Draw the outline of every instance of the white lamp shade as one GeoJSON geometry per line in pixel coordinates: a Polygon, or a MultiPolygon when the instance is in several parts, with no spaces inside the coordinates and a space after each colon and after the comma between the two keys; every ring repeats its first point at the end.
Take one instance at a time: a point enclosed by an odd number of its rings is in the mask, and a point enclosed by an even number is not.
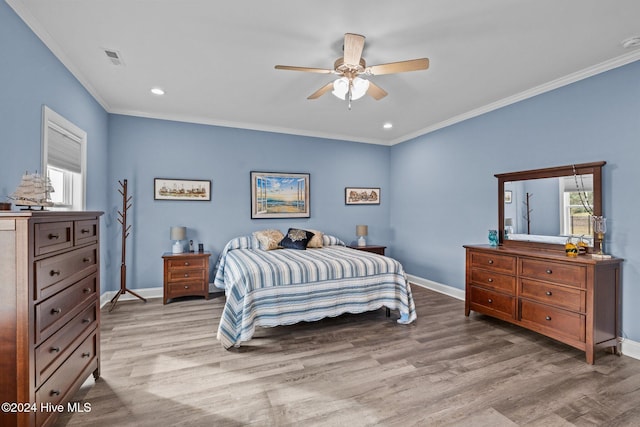
{"type": "MultiPolygon", "coordinates": [[[[365,95],[368,89],[370,81],[357,77],[352,80],[352,88],[351,99],[356,100],[360,98],[365,95]]],[[[345,100],[349,89],[349,81],[347,77],[342,77],[334,81],[332,94],[340,99],[345,100]]]]}
{"type": "Polygon", "coordinates": [[[170,240],[185,240],[186,238],[186,227],[179,226],[175,226],[170,228],[170,240]]]}

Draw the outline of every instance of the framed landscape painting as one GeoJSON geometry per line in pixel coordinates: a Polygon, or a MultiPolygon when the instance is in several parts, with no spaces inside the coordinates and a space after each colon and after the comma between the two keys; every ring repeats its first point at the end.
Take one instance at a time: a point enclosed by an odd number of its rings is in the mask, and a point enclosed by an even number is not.
{"type": "Polygon", "coordinates": [[[345,205],[375,205],[380,204],[380,188],[376,188],[350,187],[345,187],[345,205]]]}
{"type": "Polygon", "coordinates": [[[311,174],[305,173],[250,172],[251,186],[251,219],[274,218],[310,218],[310,190],[309,183],[311,174]]]}
{"type": "Polygon", "coordinates": [[[211,180],[205,180],[170,179],[165,178],[154,178],[154,200],[211,201],[211,180]]]}

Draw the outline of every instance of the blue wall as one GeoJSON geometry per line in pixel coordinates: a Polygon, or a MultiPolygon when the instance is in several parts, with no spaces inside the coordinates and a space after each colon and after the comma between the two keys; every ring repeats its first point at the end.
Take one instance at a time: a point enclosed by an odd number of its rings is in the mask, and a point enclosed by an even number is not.
{"type": "MultiPolygon", "coordinates": [[[[24,171],[41,171],[41,139],[42,105],[48,106],[87,132],[88,136],[87,149],[87,193],[86,206],[88,210],[104,210],[107,205],[106,185],[108,160],[107,139],[108,114],[45,46],[4,1],[0,1],[0,158],[2,162],[0,169],[0,200],[4,201],[17,187],[24,171]]],[[[105,253],[105,243],[101,247],[103,261],[105,253]]],[[[105,280],[105,270],[100,276],[105,280]]]]}
{"type": "Polygon", "coordinates": [[[636,308],[640,298],[640,228],[638,222],[640,199],[637,195],[640,178],[640,143],[640,61],[626,66],[613,70],[392,147],[391,154],[391,217],[394,254],[411,274],[459,288],[464,289],[464,251],[461,245],[487,242],[487,228],[497,228],[497,173],[603,160],[607,161],[603,174],[603,208],[610,229],[605,238],[605,251],[624,259],[622,300],[623,336],[640,342],[640,314],[636,308]]]}
{"type": "Polygon", "coordinates": [[[640,315],[634,307],[640,299],[639,229],[636,225],[640,202],[636,194],[640,171],[636,164],[640,154],[640,63],[634,63],[389,148],[378,146],[107,114],[4,2],[0,2],[0,157],[5,161],[0,169],[0,196],[13,192],[23,171],[40,169],[41,108],[44,103],[88,132],[88,180],[87,209],[103,211],[103,290],[116,290],[119,284],[120,228],[115,216],[121,205],[117,182],[127,178],[133,201],[129,222],[133,226],[128,248],[129,286],[134,289],[162,286],[161,254],[170,249],[169,226],[182,225],[189,227],[189,237],[202,242],[216,256],[230,237],[271,226],[283,230],[291,226],[319,229],[348,241],[354,238],[355,224],[369,224],[370,242],[389,245],[389,254],[402,261],[410,274],[464,289],[464,244],[486,242],[488,228],[497,228],[497,195],[495,173],[602,160],[608,161],[604,171],[604,212],[611,230],[606,236],[606,251],[623,258],[623,336],[640,342],[640,315]],[[311,219],[250,220],[249,172],[253,170],[311,173],[311,219]],[[212,179],[212,202],[174,202],[153,200],[154,177],[212,179]],[[373,186],[382,188],[381,206],[344,206],[345,186],[373,186]]]}
{"type": "MultiPolygon", "coordinates": [[[[266,228],[276,228],[284,232],[291,226],[317,229],[336,236],[348,243],[355,239],[355,224],[367,224],[369,228],[369,242],[383,244],[390,240],[388,191],[389,185],[389,147],[237,129],[117,115],[111,115],[109,122],[111,168],[109,172],[111,203],[108,222],[113,224],[117,210],[121,209],[122,201],[117,189],[118,180],[127,179],[133,205],[130,211],[132,228],[127,263],[131,288],[162,287],[162,253],[171,250],[169,228],[174,225],[187,226],[188,238],[204,243],[205,249],[213,252],[212,265],[228,239],[266,228]],[[311,218],[251,220],[250,212],[250,171],[310,173],[311,218]],[[156,201],[153,197],[153,178],[212,179],[212,198],[211,202],[193,201],[156,201]],[[344,191],[347,186],[381,187],[381,205],[359,206],[344,206],[344,191]]],[[[105,289],[115,289],[119,280],[120,246],[120,229],[110,226],[109,238],[111,283],[105,289]]]]}

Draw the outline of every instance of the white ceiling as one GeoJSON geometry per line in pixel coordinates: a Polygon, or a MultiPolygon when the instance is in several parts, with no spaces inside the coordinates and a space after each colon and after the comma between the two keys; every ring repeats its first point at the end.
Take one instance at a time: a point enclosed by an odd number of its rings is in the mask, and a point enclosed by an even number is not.
{"type": "Polygon", "coordinates": [[[467,0],[343,1],[255,0],[219,1],[203,0],[101,0],[81,1],[59,0],[6,0],[33,30],[108,112],[115,113],[390,145],[577,80],[640,59],[640,47],[624,48],[620,41],[640,34],[640,0],[467,0]],[[342,40],[346,31],[367,36],[363,56],[369,65],[426,57],[430,58],[429,70],[369,77],[390,94],[378,102],[368,96],[353,102],[352,110],[329,93],[314,101],[305,98],[331,80],[333,76],[273,69],[278,64],[332,69],[334,60],[342,56],[342,40]],[[124,64],[116,67],[106,56],[104,48],[119,51],[124,64]],[[149,93],[151,87],[160,86],[167,92],[162,98],[149,93]],[[381,127],[386,121],[395,125],[390,131],[381,127]]]}

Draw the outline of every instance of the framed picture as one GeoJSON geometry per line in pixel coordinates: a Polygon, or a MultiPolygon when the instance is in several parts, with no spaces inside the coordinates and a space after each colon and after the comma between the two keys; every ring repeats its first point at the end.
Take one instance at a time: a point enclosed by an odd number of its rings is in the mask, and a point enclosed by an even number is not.
{"type": "Polygon", "coordinates": [[[510,190],[506,190],[504,196],[504,203],[510,204],[511,202],[512,204],[512,191],[510,190]]]}
{"type": "Polygon", "coordinates": [[[211,180],[196,180],[178,179],[154,178],[154,200],[207,201],[211,200],[211,180]]]}
{"type": "Polygon", "coordinates": [[[373,205],[380,204],[380,188],[358,187],[345,187],[345,205],[373,205]]]}
{"type": "Polygon", "coordinates": [[[310,218],[310,173],[292,173],[252,172],[250,173],[251,189],[251,219],[274,218],[310,218]]]}

